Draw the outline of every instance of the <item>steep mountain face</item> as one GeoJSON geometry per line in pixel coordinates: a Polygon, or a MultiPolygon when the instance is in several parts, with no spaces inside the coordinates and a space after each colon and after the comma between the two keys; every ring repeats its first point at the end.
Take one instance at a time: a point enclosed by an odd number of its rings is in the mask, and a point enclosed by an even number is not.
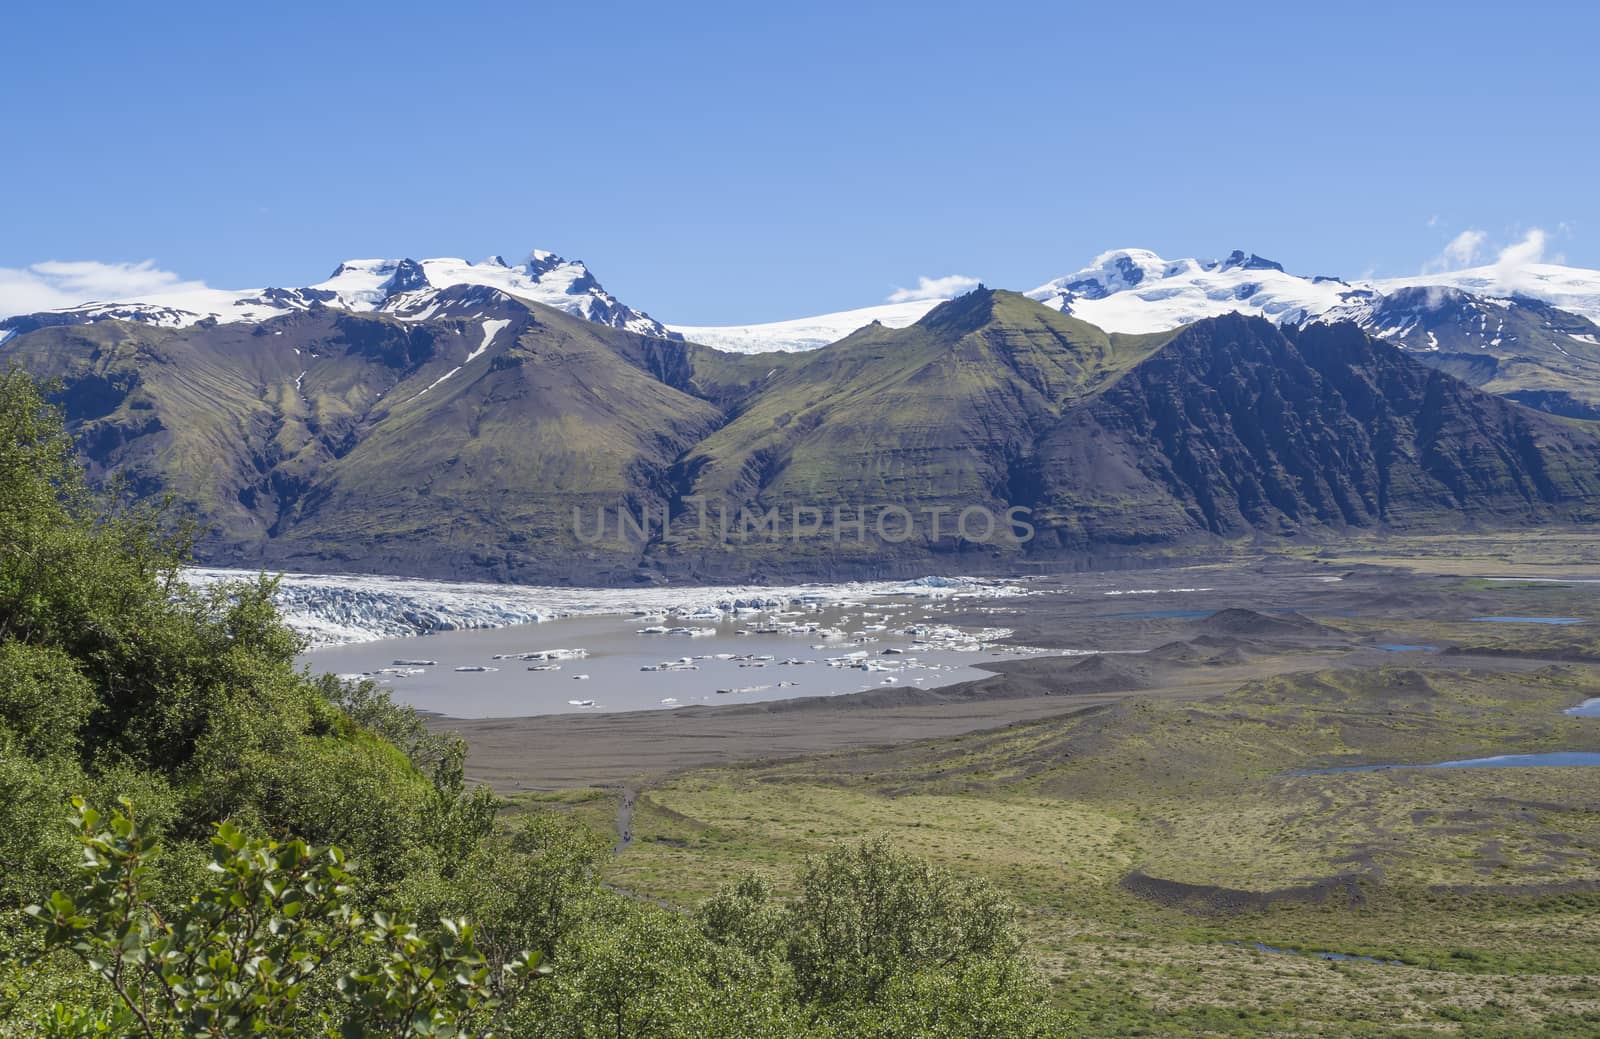
{"type": "Polygon", "coordinates": [[[358,444],[321,468],[294,523],[265,546],[271,560],[311,570],[344,569],[444,575],[471,573],[525,580],[609,583],[627,580],[639,563],[646,545],[620,537],[587,544],[578,537],[578,515],[623,509],[634,515],[659,513],[674,494],[668,474],[676,460],[723,421],[719,409],[662,381],[648,367],[650,340],[584,322],[544,308],[509,304],[522,312],[506,330],[485,334],[474,352],[416,367],[369,413],[358,444]]]}
{"type": "Polygon", "coordinates": [[[0,319],[0,341],[13,334],[53,325],[81,325],[106,320],[123,320],[176,328],[202,323],[259,322],[320,306],[355,312],[386,313],[413,320],[430,315],[439,304],[440,292],[465,287],[491,289],[558,309],[590,321],[651,336],[676,339],[677,335],[647,315],[629,308],[605,291],[583,263],[536,249],[523,264],[513,266],[497,255],[476,263],[453,258],[345,261],[325,281],[305,288],[240,290],[188,289],[125,300],[88,303],[72,308],[0,319]]]}
{"type": "Polygon", "coordinates": [[[1330,528],[1450,528],[1464,523],[1513,524],[1543,519],[1588,520],[1600,498],[1600,456],[1596,433],[1516,406],[1422,365],[1393,346],[1368,338],[1353,324],[1280,329],[1263,320],[1229,316],[1189,326],[1116,383],[1068,413],[1041,445],[1041,529],[1063,546],[1172,540],[1191,535],[1240,536],[1255,532],[1289,535],[1330,528]]]}
{"type": "Polygon", "coordinates": [[[864,576],[1078,564],[1153,550],[1186,550],[1259,536],[1294,536],[1355,528],[1436,529],[1592,520],[1600,506],[1600,426],[1542,415],[1480,390],[1349,324],[1285,327],[1235,314],[1152,335],[1114,335],[1014,293],[980,290],[938,307],[908,329],[871,326],[822,351],[744,356],[609,328],[481,285],[434,290],[424,313],[356,313],[321,305],[260,322],[164,327],[115,320],[38,328],[0,344],[0,360],[61,381],[59,399],[97,477],[121,470],[139,495],[172,494],[211,529],[199,548],[209,564],[611,584],[636,580],[864,576]]]}
{"type": "Polygon", "coordinates": [[[722,419],[715,407],[666,385],[646,368],[648,339],[596,325],[480,286],[440,290],[425,321],[316,308],[254,324],[202,325],[173,329],[120,321],[43,328],[0,345],[0,359],[64,383],[60,401],[97,477],[119,470],[142,497],[169,493],[209,530],[198,547],[202,559],[215,564],[418,574],[597,579],[639,560],[634,545],[584,547],[572,536],[571,509],[581,503],[660,505],[670,464],[722,419]]]}
{"type": "MultiPolygon", "coordinates": [[[[744,397],[733,400],[734,418],[688,452],[676,472],[685,496],[731,514],[778,515],[789,532],[797,514],[812,510],[814,535],[740,542],[741,551],[778,573],[803,557],[809,566],[851,566],[935,554],[980,554],[994,561],[1021,550],[1003,538],[963,538],[961,512],[972,508],[964,529],[979,535],[993,522],[1001,527],[1010,504],[1026,505],[1031,489],[1015,485],[1038,438],[1058,421],[1062,408],[1143,356],[1154,344],[1141,337],[1115,336],[1012,294],[982,290],[941,305],[912,327],[896,330],[873,324],[826,350],[781,358],[744,397]]],[[[680,523],[682,543],[671,552],[705,570],[715,556],[698,556],[698,511],[680,523]]]]}

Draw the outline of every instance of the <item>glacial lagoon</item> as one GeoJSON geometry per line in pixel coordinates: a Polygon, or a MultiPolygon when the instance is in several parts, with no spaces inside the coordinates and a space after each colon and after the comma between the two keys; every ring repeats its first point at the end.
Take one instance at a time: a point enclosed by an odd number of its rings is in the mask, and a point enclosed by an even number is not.
{"type": "Polygon", "coordinates": [[[854,693],[895,685],[929,689],[986,676],[974,664],[1023,656],[1029,651],[994,644],[1004,630],[955,629],[939,620],[947,605],[920,599],[885,599],[868,602],[731,614],[581,616],[487,629],[452,631],[318,648],[301,657],[313,670],[372,678],[390,689],[395,699],[424,711],[462,718],[506,717],[588,711],[663,709],[854,693]]]}

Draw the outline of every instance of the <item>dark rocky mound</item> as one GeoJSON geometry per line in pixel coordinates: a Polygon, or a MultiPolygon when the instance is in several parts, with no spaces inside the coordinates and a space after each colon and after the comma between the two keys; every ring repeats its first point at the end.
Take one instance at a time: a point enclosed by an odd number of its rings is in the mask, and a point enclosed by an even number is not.
{"type": "Polygon", "coordinates": [[[1067,668],[1061,677],[1069,692],[1077,694],[1147,689],[1151,687],[1147,669],[1130,660],[1097,654],[1067,668]]]}
{"type": "Polygon", "coordinates": [[[1299,613],[1289,612],[1270,616],[1244,608],[1231,608],[1219,611],[1196,623],[1196,630],[1208,635],[1258,637],[1283,637],[1312,636],[1330,634],[1330,629],[1299,613]]]}
{"type": "Polygon", "coordinates": [[[1221,666],[1243,664],[1251,658],[1239,640],[1227,637],[1204,635],[1190,640],[1180,640],[1164,644],[1149,651],[1145,657],[1178,664],[1221,666]]]}

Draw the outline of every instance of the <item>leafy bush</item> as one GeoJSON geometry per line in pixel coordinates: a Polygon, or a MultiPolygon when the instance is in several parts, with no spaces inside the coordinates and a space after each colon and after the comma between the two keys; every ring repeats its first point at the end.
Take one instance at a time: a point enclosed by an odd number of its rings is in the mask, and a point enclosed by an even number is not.
{"type": "Polygon", "coordinates": [[[38,759],[78,755],[82,731],[96,705],[95,691],[72,657],[57,648],[28,645],[10,638],[0,643],[0,730],[10,734],[14,751],[38,759]]]}
{"type": "MultiPolygon", "coordinates": [[[[161,1037],[353,1035],[464,1037],[479,1034],[472,1025],[499,1002],[488,964],[474,947],[472,927],[464,921],[443,920],[439,932],[424,935],[413,924],[375,912],[368,920],[354,907],[345,856],[335,847],[319,854],[302,841],[251,840],[230,823],[219,824],[211,842],[214,882],[176,913],[163,913],[144,891],[156,842],[138,831],[129,802],[107,820],[78,798],[84,880],[76,896],[58,890],[45,906],[29,906],[28,913],[44,927],[46,945],[75,953],[116,997],[109,1008],[53,1007],[48,1027],[66,1035],[110,1034],[161,1037]],[[366,962],[337,978],[336,989],[348,1008],[336,1014],[305,998],[334,966],[351,955],[366,962]]],[[[509,981],[519,983],[536,975],[537,957],[524,954],[502,968],[509,981]]]]}
{"type": "Polygon", "coordinates": [[[1028,1037],[1052,1034],[1062,1023],[1049,1011],[1045,993],[1022,956],[1013,910],[989,884],[963,879],[894,849],[884,837],[840,846],[807,861],[795,898],[780,903],[766,882],[753,874],[708,900],[696,916],[701,931],[711,939],[742,952],[777,983],[786,983],[817,1024],[845,1036],[910,1037],[1028,1037]]]}
{"type": "Polygon", "coordinates": [[[800,893],[784,907],[775,907],[766,884],[752,878],[712,900],[699,914],[706,934],[739,945],[759,960],[778,954],[792,971],[801,999],[825,1004],[862,1003],[878,997],[889,983],[921,971],[977,958],[1010,959],[1021,949],[1012,908],[987,884],[962,879],[894,849],[883,836],[852,845],[841,845],[808,860],[800,880],[800,893]]]}

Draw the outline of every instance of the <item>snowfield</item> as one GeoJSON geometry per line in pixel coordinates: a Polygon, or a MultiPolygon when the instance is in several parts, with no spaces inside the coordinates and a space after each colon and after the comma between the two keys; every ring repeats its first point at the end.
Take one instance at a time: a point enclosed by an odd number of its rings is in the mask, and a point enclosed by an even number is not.
{"type": "Polygon", "coordinates": [[[1137,334],[1164,331],[1207,318],[1238,312],[1279,322],[1300,323],[1319,316],[1357,309],[1372,293],[1334,278],[1314,279],[1288,274],[1274,262],[1236,253],[1222,261],[1167,260],[1150,251],[1133,249],[1102,253],[1089,267],[1026,292],[1028,297],[1109,331],[1137,334]]]}
{"type": "Polygon", "coordinates": [[[792,352],[814,350],[838,341],[858,330],[875,322],[890,328],[902,328],[914,324],[944,300],[933,299],[869,307],[806,318],[743,326],[703,326],[669,325],[670,329],[689,341],[735,353],[792,352]]]}

